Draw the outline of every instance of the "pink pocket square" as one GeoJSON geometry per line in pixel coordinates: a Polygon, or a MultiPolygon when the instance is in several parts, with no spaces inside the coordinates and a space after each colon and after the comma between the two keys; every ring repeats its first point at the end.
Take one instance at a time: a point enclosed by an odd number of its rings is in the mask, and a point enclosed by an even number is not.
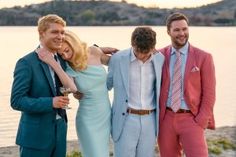
{"type": "Polygon", "coordinates": [[[194,66],[191,70],[191,72],[196,72],[200,70],[197,66],[194,66]]]}

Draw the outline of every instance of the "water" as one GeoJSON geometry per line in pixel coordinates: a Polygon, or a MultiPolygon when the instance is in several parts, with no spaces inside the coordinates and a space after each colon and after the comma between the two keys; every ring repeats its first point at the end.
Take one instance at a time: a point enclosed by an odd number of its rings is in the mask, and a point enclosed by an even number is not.
{"type": "MultiPolygon", "coordinates": [[[[236,92],[235,79],[236,81],[236,50],[235,38],[236,36],[236,27],[190,27],[190,43],[211,53],[212,53],[216,67],[217,89],[217,98],[214,110],[217,127],[224,126],[229,126],[236,125],[236,120],[235,116],[236,110],[235,103],[236,105],[236,97],[234,96],[236,92]]],[[[1,50],[0,65],[0,100],[1,104],[0,115],[0,147],[5,146],[14,145],[16,132],[17,130],[20,113],[11,109],[9,99],[11,88],[13,72],[16,61],[23,56],[37,47],[38,43],[38,35],[36,27],[0,27],[0,45],[1,50]]],[[[82,40],[91,45],[95,43],[100,46],[110,46],[122,49],[129,47],[131,34],[135,27],[68,27],[67,29],[71,30],[78,34],[82,40]]],[[[75,125],[75,121],[74,121],[78,104],[71,96],[72,101],[70,105],[72,109],[68,111],[69,124],[68,133],[68,140],[76,139],[75,125]]],[[[157,43],[156,47],[159,48],[166,46],[170,43],[169,37],[166,33],[166,27],[153,27],[157,34],[157,43]]]]}

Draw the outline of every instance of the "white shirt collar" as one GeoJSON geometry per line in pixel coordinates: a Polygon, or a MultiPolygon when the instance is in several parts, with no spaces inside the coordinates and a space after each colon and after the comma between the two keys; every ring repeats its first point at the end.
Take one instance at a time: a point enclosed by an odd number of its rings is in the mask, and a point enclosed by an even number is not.
{"type": "MultiPolygon", "coordinates": [[[[134,49],[132,47],[131,52],[131,60],[130,61],[132,62],[136,60],[138,60],[135,55],[134,53],[134,49]]],[[[153,54],[151,54],[150,58],[145,62],[149,62],[152,61],[153,57],[153,54]]]]}

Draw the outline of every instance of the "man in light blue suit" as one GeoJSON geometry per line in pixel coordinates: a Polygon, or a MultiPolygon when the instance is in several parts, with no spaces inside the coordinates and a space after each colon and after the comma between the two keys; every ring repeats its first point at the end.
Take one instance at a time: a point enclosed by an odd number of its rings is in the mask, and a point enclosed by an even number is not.
{"type": "MultiPolygon", "coordinates": [[[[57,78],[57,76],[51,68],[45,63],[40,60],[36,51],[33,51],[22,58],[16,63],[14,74],[14,79],[12,87],[11,100],[11,104],[12,108],[21,112],[21,118],[19,124],[16,140],[16,144],[20,145],[20,157],[66,157],[66,145],[67,123],[66,111],[62,108],[69,103],[68,97],[63,96],[59,96],[59,90],[60,82],[57,78]]],[[[40,18],[38,22],[38,28],[40,39],[40,46],[51,52],[57,58],[57,51],[61,48],[64,37],[64,28],[66,25],[65,21],[59,16],[51,14],[40,18]]],[[[58,55],[58,61],[64,69],[65,67],[65,63],[58,55]]]]}
{"type": "Polygon", "coordinates": [[[108,89],[114,88],[114,98],[112,108],[112,137],[114,142],[115,154],[116,157],[153,157],[155,153],[156,137],[158,135],[159,111],[159,96],[162,67],[164,61],[164,57],[161,53],[155,52],[156,34],[150,27],[137,27],[132,34],[131,43],[132,47],[114,54],[111,58],[109,65],[107,83],[108,89]]]}

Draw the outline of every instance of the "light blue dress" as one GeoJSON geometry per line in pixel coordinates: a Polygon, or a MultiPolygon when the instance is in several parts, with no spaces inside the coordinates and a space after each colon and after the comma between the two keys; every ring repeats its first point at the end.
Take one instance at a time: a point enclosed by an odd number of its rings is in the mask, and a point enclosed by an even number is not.
{"type": "Polygon", "coordinates": [[[76,85],[79,91],[83,93],[83,98],[79,102],[79,106],[76,117],[76,129],[81,148],[82,153],[83,157],[109,157],[109,145],[111,122],[111,109],[106,82],[107,74],[103,66],[99,66],[88,65],[87,69],[79,72],[74,71],[73,69],[68,66],[66,71],[70,76],[74,77],[76,85]]]}

